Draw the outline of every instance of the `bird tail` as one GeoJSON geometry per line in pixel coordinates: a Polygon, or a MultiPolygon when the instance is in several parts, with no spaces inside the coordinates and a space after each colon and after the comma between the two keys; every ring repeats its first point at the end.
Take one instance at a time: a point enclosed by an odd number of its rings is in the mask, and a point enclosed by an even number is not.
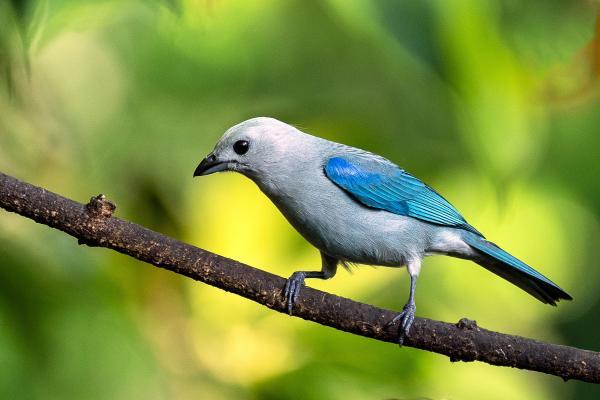
{"type": "Polygon", "coordinates": [[[463,235],[463,240],[474,249],[478,256],[473,260],[488,270],[514,284],[544,303],[554,305],[561,299],[572,300],[572,297],[550,280],[537,271],[491,242],[478,235],[465,231],[463,235]]]}

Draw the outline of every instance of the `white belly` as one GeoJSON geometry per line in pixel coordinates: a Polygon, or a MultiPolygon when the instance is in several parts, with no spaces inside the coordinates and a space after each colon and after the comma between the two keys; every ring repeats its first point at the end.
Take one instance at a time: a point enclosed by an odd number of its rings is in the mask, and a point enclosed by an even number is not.
{"type": "Polygon", "coordinates": [[[330,181],[326,176],[316,174],[303,185],[279,183],[275,186],[277,190],[259,185],[293,226],[312,244],[323,252],[338,259],[357,263],[388,266],[400,266],[405,264],[407,260],[423,257],[428,249],[433,226],[411,218],[364,206],[330,181]]]}

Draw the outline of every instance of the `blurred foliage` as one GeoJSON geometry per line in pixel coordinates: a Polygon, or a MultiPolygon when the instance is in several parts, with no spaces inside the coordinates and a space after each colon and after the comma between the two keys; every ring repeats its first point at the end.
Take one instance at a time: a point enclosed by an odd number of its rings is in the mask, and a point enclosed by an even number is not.
{"type": "MultiPolygon", "coordinates": [[[[599,113],[600,35],[596,2],[548,0],[367,1],[99,0],[16,0],[0,3],[0,170],[83,202],[100,191],[119,204],[118,215],[216,252],[286,276],[297,268],[318,265],[319,257],[246,178],[227,174],[191,181],[192,170],[228,126],[250,117],[268,114],[318,135],[384,154],[440,190],[484,233],[561,284],[576,299],[553,310],[471,263],[448,258],[427,259],[418,290],[419,315],[455,322],[465,315],[489,328],[600,351],[600,274],[597,254],[600,210],[599,113]]],[[[0,227],[0,399],[192,399],[338,399],[390,398],[531,399],[599,398],[596,387],[533,373],[478,364],[450,363],[442,356],[371,341],[277,314],[240,298],[145,265],[109,251],[80,247],[69,237],[3,212],[0,227]]],[[[408,279],[402,270],[365,267],[327,282],[309,282],[317,288],[397,310],[407,295],[408,279]]]]}

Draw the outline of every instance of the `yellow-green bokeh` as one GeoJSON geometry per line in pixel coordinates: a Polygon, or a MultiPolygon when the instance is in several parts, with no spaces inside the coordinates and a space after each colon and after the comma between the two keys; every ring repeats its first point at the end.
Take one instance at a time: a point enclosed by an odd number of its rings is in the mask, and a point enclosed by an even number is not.
{"type": "MultiPolygon", "coordinates": [[[[417,290],[418,315],[452,322],[467,316],[487,328],[596,350],[600,349],[598,244],[600,203],[598,70],[588,44],[597,42],[593,2],[517,2],[509,0],[409,1],[59,0],[8,1],[0,5],[0,170],[80,201],[102,192],[118,204],[117,215],[203,248],[286,277],[296,269],[319,268],[319,253],[300,237],[252,182],[236,174],[219,174],[192,181],[192,170],[228,127],[252,116],[271,115],[325,138],[365,148],[388,157],[439,190],[485,235],[553,279],[576,298],[555,310],[470,262],[442,257],[426,259],[417,290]]],[[[598,398],[595,387],[524,371],[470,363],[451,363],[442,356],[364,339],[274,312],[246,300],[104,250],[80,246],[71,238],[8,213],[0,213],[0,398],[149,399],[531,399],[598,398]]],[[[407,295],[408,277],[402,269],[358,267],[329,281],[309,281],[310,286],[380,306],[399,310],[407,295]]]]}

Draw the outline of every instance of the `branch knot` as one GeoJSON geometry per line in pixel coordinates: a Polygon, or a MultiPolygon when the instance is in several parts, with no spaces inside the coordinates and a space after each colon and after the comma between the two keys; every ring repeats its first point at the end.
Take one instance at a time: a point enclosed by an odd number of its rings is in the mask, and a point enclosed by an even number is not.
{"type": "Polygon", "coordinates": [[[84,206],[89,215],[94,218],[98,218],[100,217],[107,218],[111,217],[116,209],[116,205],[105,197],[103,194],[99,194],[99,195],[91,197],[89,202],[84,206]]]}
{"type": "Polygon", "coordinates": [[[462,330],[478,330],[477,322],[475,320],[471,320],[466,318],[461,318],[456,324],[457,327],[462,330]]]}

